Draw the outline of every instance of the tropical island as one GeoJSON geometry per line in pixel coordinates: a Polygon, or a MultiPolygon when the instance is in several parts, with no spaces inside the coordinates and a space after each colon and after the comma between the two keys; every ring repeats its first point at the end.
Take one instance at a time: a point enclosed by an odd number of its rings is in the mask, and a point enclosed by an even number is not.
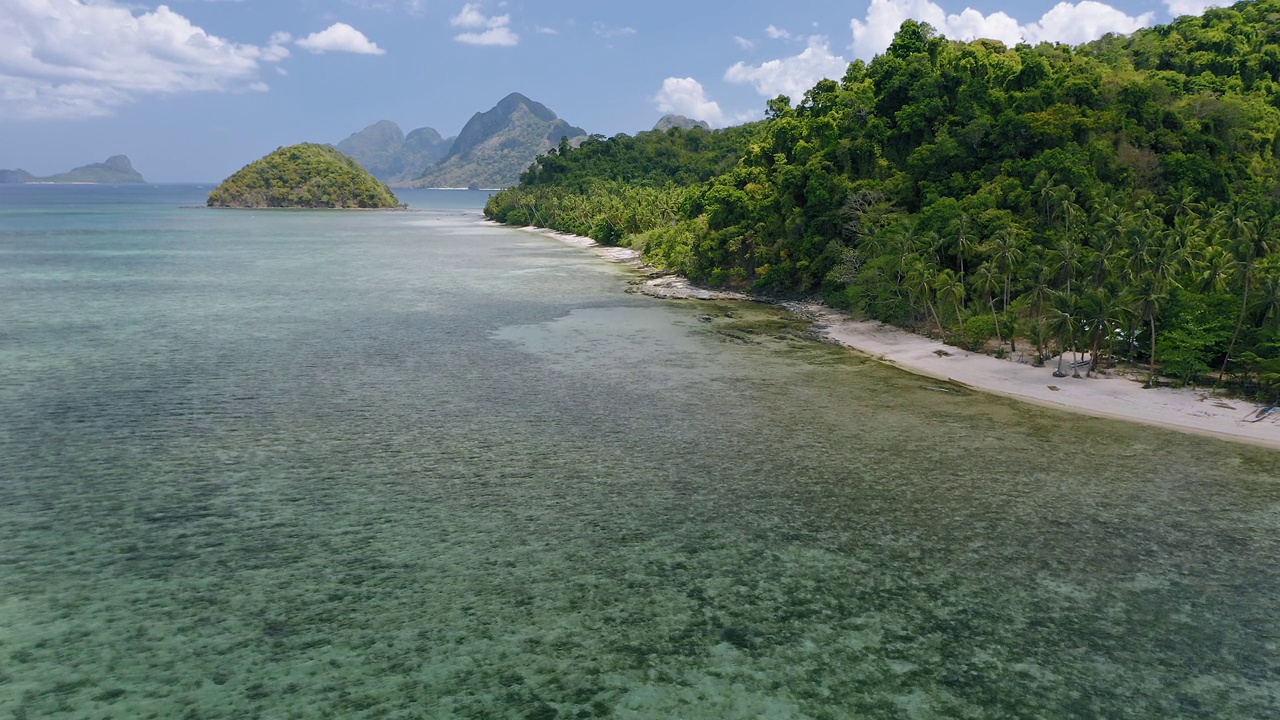
{"type": "Polygon", "coordinates": [[[719,131],[681,128],[563,143],[535,161],[517,186],[492,196],[484,212],[495,222],[544,227],[632,249],[647,263],[706,286],[780,298],[817,299],[875,324],[885,323],[971,351],[1043,365],[1045,379],[1100,376],[1122,367],[1140,368],[1142,384],[1224,388],[1271,404],[1280,398],[1280,156],[1280,33],[1272,19],[1280,10],[1280,0],[1258,0],[1075,47],[1058,44],[1005,46],[997,41],[950,42],[924,23],[905,21],[884,55],[852,63],[840,81],[822,80],[795,102],[783,95],[769,102],[765,120],[719,131]]]}
{"type": "Polygon", "coordinates": [[[64,183],[87,184],[136,184],[147,182],[132,166],[128,157],[124,155],[115,155],[100,163],[94,163],[75,168],[67,172],[44,177],[36,176],[22,169],[10,170],[0,170],[0,184],[57,184],[64,183]]]}
{"type": "Polygon", "coordinates": [[[208,207],[233,208],[396,208],[400,203],[391,190],[352,159],[331,146],[308,143],[281,148],[246,166],[228,178],[209,194],[208,207]]]}

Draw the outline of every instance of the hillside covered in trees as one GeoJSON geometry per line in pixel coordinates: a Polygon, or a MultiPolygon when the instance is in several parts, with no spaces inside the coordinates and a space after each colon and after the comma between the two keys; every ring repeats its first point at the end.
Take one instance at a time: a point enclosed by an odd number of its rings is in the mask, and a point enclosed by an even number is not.
{"type": "Polygon", "coordinates": [[[242,207],[345,208],[395,208],[400,202],[385,184],[379,181],[352,159],[331,146],[307,143],[280,148],[246,166],[221,183],[208,197],[208,207],[242,207]]]}
{"type": "Polygon", "coordinates": [[[1046,355],[1058,349],[1091,351],[1094,365],[1122,357],[1181,382],[1228,382],[1275,397],[1280,381],[1280,0],[1259,0],[1076,47],[1054,44],[1006,46],[996,41],[953,42],[939,36],[927,24],[905,21],[887,51],[868,63],[854,62],[840,81],[823,80],[799,99],[775,98],[761,122],[714,132],[693,129],[591,139],[576,149],[565,146],[537,160],[516,188],[494,195],[485,212],[500,222],[542,225],[640,249],[647,260],[707,284],[749,288],[766,294],[821,295],[828,303],[969,346],[1046,355]]]}

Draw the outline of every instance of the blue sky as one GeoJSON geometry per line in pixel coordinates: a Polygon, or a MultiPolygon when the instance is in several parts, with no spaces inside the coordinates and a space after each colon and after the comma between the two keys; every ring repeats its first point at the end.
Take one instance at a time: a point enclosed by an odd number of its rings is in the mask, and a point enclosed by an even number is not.
{"type": "Polygon", "coordinates": [[[1179,14],[1197,14],[1213,3],[1196,0],[1004,0],[788,0],[602,2],[597,0],[174,0],[165,6],[146,0],[0,0],[0,167],[50,174],[122,153],[152,182],[216,181],[278,146],[307,141],[335,143],[378,119],[392,119],[406,129],[431,126],[447,136],[456,134],[470,117],[515,90],[539,101],[589,132],[609,135],[647,130],[666,111],[680,112],[722,126],[760,117],[766,100],[782,92],[796,96],[822,76],[839,77],[849,61],[880,53],[904,17],[921,18],[954,38],[1076,42],[1165,22],[1179,14]]]}

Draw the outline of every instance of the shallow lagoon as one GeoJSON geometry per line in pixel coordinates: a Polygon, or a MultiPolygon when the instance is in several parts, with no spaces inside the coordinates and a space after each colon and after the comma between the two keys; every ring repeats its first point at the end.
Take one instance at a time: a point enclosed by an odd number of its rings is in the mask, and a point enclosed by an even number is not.
{"type": "Polygon", "coordinates": [[[473,193],[421,193],[417,213],[218,212],[180,209],[200,202],[199,188],[45,188],[0,189],[0,533],[0,714],[31,717],[1171,718],[1280,718],[1280,453],[1116,422],[1076,417],[972,393],[957,393],[805,338],[803,328],[758,306],[661,301],[626,294],[627,271],[540,236],[477,224],[473,193]]]}

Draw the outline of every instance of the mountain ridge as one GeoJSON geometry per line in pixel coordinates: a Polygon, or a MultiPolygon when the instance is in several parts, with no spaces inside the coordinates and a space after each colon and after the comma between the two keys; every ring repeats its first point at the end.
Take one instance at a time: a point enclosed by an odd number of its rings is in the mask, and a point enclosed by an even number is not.
{"type": "Polygon", "coordinates": [[[506,187],[514,185],[537,156],[545,153],[566,138],[572,145],[586,138],[586,131],[567,122],[546,106],[514,91],[507,95],[488,111],[475,113],[458,135],[447,155],[428,166],[409,185],[417,187],[506,187]]]}
{"type": "Polygon", "coordinates": [[[665,115],[654,125],[653,130],[663,132],[674,128],[678,128],[684,130],[690,130],[694,128],[700,128],[704,130],[711,130],[710,124],[705,121],[697,120],[681,115],[672,113],[665,115]]]}
{"type": "Polygon", "coordinates": [[[45,183],[133,184],[147,182],[132,166],[128,157],[122,154],[109,157],[106,161],[77,167],[67,172],[42,177],[34,175],[22,169],[8,170],[0,170],[0,184],[45,183]]]}
{"type": "Polygon", "coordinates": [[[351,135],[336,145],[337,149],[352,158],[381,181],[389,183],[403,182],[417,177],[427,165],[445,156],[452,146],[454,138],[444,138],[432,127],[417,128],[405,134],[396,122],[388,120],[381,120],[351,135]]]}

